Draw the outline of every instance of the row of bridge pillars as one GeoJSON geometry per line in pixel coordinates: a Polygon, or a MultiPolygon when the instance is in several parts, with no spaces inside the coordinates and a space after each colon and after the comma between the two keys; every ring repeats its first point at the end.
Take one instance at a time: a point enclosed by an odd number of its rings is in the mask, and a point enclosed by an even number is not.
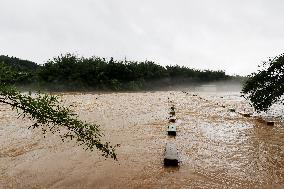
{"type": "Polygon", "coordinates": [[[172,141],[175,140],[177,129],[176,121],[177,121],[176,117],[175,106],[173,105],[171,105],[169,115],[169,121],[167,129],[168,141],[166,144],[165,151],[164,162],[164,166],[177,166],[179,165],[179,161],[178,152],[175,142],[172,141]]]}

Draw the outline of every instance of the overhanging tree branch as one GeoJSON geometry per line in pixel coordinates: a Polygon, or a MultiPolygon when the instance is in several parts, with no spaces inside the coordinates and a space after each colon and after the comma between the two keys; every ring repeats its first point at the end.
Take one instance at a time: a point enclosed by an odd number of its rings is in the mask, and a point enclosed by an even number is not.
{"type": "Polygon", "coordinates": [[[60,106],[59,103],[58,97],[56,96],[44,94],[38,94],[34,97],[30,94],[26,95],[22,94],[15,89],[9,86],[1,85],[0,88],[0,102],[10,105],[14,109],[16,109],[20,117],[27,117],[35,122],[31,127],[34,128],[41,128],[44,134],[48,131],[53,133],[58,132],[62,140],[67,139],[75,139],[78,144],[83,146],[84,149],[93,151],[96,148],[101,151],[103,157],[110,157],[117,160],[115,149],[117,145],[113,146],[108,142],[103,143],[101,139],[103,135],[100,129],[99,125],[87,123],[79,120],[77,115],[72,112],[69,108],[60,106]],[[64,132],[63,134],[61,128],[65,128],[64,132]]]}

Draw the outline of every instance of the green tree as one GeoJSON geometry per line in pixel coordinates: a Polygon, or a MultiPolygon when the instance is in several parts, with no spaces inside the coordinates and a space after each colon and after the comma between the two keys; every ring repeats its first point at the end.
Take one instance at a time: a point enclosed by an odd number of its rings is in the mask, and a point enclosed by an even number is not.
{"type": "Polygon", "coordinates": [[[242,92],[246,98],[250,100],[253,107],[258,111],[267,111],[271,105],[279,101],[284,92],[284,54],[281,54],[264,62],[260,68],[257,73],[252,73],[244,84],[242,92]]]}

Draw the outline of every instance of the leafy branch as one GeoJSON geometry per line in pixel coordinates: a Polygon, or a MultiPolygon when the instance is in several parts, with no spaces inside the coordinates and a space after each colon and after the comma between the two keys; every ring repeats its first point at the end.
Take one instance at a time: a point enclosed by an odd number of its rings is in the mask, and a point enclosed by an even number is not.
{"type": "Polygon", "coordinates": [[[44,134],[48,131],[54,133],[58,132],[63,142],[66,139],[76,140],[77,143],[84,146],[84,149],[93,151],[96,148],[101,151],[103,157],[110,157],[117,161],[115,150],[117,145],[113,146],[108,142],[103,143],[101,139],[103,135],[100,129],[99,125],[94,124],[90,124],[86,122],[79,120],[77,115],[72,112],[69,108],[60,106],[58,97],[56,96],[44,94],[38,94],[34,97],[30,94],[22,94],[14,88],[6,85],[0,85],[0,102],[6,104],[10,105],[12,109],[16,109],[19,117],[27,117],[35,122],[30,128],[41,128],[44,134]],[[61,128],[65,128],[67,132],[61,133],[61,128]]]}

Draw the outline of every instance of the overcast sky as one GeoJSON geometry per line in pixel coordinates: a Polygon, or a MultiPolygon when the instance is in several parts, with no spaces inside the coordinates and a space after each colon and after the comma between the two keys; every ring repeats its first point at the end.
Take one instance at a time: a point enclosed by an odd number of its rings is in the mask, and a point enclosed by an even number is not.
{"type": "Polygon", "coordinates": [[[257,65],[268,58],[283,53],[284,41],[284,0],[279,0],[0,0],[0,54],[9,55],[31,60],[41,64],[47,60],[61,53],[72,52],[85,56],[90,56],[94,55],[119,59],[142,60],[152,60],[162,65],[184,65],[189,67],[203,69],[224,70],[229,74],[238,74],[245,75],[257,70],[257,65]]]}

